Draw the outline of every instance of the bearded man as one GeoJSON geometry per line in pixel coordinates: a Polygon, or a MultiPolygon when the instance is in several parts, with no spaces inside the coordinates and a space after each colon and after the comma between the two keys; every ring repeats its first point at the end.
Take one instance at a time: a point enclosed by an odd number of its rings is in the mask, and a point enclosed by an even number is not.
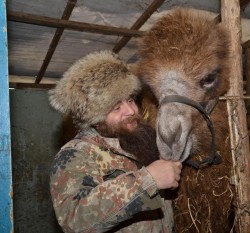
{"type": "Polygon", "coordinates": [[[50,102],[53,107],[63,113],[71,115],[79,132],[76,137],[63,146],[55,158],[51,168],[51,176],[50,187],[53,204],[58,221],[64,232],[101,232],[146,233],[172,232],[174,227],[171,202],[162,197],[160,190],[177,188],[182,167],[181,162],[166,161],[159,159],[154,128],[142,123],[136,98],[141,89],[141,82],[129,70],[126,64],[120,60],[118,56],[109,51],[102,51],[90,54],[77,62],[68,70],[50,93],[50,102]]]}

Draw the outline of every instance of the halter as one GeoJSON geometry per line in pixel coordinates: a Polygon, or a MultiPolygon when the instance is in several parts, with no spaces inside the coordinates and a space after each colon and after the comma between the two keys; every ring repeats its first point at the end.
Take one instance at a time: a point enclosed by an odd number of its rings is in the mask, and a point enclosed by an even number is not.
{"type": "Polygon", "coordinates": [[[193,107],[198,110],[206,121],[212,137],[210,149],[210,155],[202,160],[203,161],[193,161],[190,159],[186,160],[185,163],[197,169],[205,167],[209,165],[219,164],[221,161],[221,155],[217,152],[215,152],[215,134],[213,125],[211,120],[209,116],[209,112],[210,114],[218,101],[211,100],[206,104],[202,103],[198,103],[194,101],[183,96],[175,95],[170,95],[172,96],[167,96],[162,99],[159,106],[161,106],[168,103],[175,102],[182,103],[193,107]]]}

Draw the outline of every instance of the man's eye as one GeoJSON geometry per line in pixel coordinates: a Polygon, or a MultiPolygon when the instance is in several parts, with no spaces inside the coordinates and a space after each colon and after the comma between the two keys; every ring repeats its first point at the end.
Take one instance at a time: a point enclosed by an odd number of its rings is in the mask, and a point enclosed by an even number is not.
{"type": "Polygon", "coordinates": [[[133,97],[132,99],[131,97],[128,101],[129,103],[133,103],[134,101],[133,97]]]}
{"type": "Polygon", "coordinates": [[[113,111],[118,111],[120,108],[120,106],[115,106],[117,107],[114,107],[113,111]]]}

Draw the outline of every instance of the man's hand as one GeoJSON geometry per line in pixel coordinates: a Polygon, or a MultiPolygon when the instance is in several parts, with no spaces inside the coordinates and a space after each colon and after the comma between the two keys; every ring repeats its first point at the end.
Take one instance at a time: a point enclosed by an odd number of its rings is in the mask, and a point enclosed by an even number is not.
{"type": "Polygon", "coordinates": [[[164,160],[157,160],[152,163],[146,167],[146,168],[152,176],[156,182],[158,189],[173,189],[177,188],[179,184],[178,183],[180,179],[180,177],[182,166],[181,162],[168,161],[164,160]]]}

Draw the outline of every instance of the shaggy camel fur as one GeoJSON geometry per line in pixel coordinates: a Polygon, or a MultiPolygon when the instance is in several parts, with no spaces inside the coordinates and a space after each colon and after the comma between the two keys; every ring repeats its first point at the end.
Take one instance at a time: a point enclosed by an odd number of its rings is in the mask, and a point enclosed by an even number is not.
{"type": "MultiPolygon", "coordinates": [[[[230,37],[223,25],[217,24],[207,15],[202,15],[190,9],[177,8],[171,11],[163,17],[148,31],[139,44],[140,59],[136,67],[136,73],[152,90],[160,106],[157,111],[157,119],[150,119],[151,124],[154,120],[157,133],[157,144],[162,158],[185,161],[190,156],[195,160],[200,160],[209,154],[210,150],[211,136],[205,121],[197,110],[189,106],[179,103],[161,104],[165,96],[174,95],[182,95],[206,106],[209,100],[214,100],[227,92],[229,86],[228,79],[230,59],[230,37]]],[[[230,183],[232,164],[229,146],[227,116],[224,104],[220,102],[215,108],[211,115],[216,135],[216,149],[220,151],[222,162],[218,165],[214,165],[198,170],[184,165],[180,188],[173,196],[174,209],[177,232],[229,232],[233,224],[234,215],[233,204],[234,188],[230,183]]],[[[149,116],[156,114],[154,104],[144,103],[148,108],[149,116]],[[151,112],[149,106],[153,107],[151,112]]]]}

